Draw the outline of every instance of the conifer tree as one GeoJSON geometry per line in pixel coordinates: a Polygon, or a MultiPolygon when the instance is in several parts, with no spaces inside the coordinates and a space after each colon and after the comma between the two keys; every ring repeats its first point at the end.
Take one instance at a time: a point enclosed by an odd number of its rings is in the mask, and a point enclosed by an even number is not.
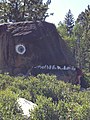
{"type": "Polygon", "coordinates": [[[65,17],[65,22],[67,29],[68,34],[71,36],[74,25],[74,20],[73,13],[72,15],[70,8],[69,10],[65,17]]]}
{"type": "Polygon", "coordinates": [[[0,21],[8,22],[6,21],[13,22],[23,21],[30,20],[34,21],[39,20],[44,21],[49,15],[47,12],[48,8],[49,9],[48,7],[51,2],[51,0],[47,0],[44,4],[43,0],[2,0],[0,3],[0,21]]]}
{"type": "Polygon", "coordinates": [[[78,52],[75,53],[78,53],[77,58],[79,58],[78,65],[79,63],[79,66],[83,67],[83,68],[89,72],[90,72],[90,7],[89,4],[87,10],[86,8],[84,13],[83,11],[81,14],[79,14],[77,21],[76,20],[78,27],[79,25],[78,33],[76,29],[76,32],[75,30],[76,36],[79,40],[77,44],[79,45],[79,51],[77,48],[76,47],[76,52],[78,50],[78,52]]]}

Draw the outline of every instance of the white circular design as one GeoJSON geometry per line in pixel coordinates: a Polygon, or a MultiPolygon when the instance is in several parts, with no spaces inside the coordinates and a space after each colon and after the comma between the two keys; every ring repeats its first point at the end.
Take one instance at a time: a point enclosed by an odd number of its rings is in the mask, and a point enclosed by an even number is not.
{"type": "Polygon", "coordinates": [[[17,53],[22,55],[26,52],[26,48],[23,44],[20,44],[16,45],[15,49],[17,53]]]}

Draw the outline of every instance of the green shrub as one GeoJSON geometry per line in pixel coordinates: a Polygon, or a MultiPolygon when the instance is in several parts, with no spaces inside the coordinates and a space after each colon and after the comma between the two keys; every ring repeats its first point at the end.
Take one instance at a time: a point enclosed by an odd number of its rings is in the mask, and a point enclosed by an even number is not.
{"type": "Polygon", "coordinates": [[[89,88],[90,86],[90,73],[86,73],[84,76],[84,78],[87,84],[87,88],[89,88]]]}
{"type": "Polygon", "coordinates": [[[44,96],[39,96],[38,95],[37,100],[36,102],[38,106],[34,111],[33,113],[32,111],[32,116],[31,120],[58,120],[58,116],[59,118],[58,113],[56,110],[56,105],[52,102],[52,98],[47,98],[44,96]]]}
{"type": "Polygon", "coordinates": [[[23,117],[22,116],[20,113],[18,113],[16,106],[16,101],[18,96],[11,91],[12,90],[7,89],[5,90],[1,90],[0,93],[0,113],[1,117],[0,115],[0,120],[20,120],[18,119],[22,120],[23,117]]]}
{"type": "Polygon", "coordinates": [[[27,78],[21,77],[11,77],[8,75],[0,75],[0,120],[26,120],[17,109],[16,104],[17,106],[16,101],[18,97],[22,97],[35,103],[39,106],[32,112],[31,117],[32,120],[89,120],[90,118],[90,91],[80,91],[80,86],[73,85],[69,83],[65,83],[62,81],[56,79],[56,76],[52,76],[41,74],[43,75],[39,75],[36,77],[31,76],[26,79],[27,78]]]}

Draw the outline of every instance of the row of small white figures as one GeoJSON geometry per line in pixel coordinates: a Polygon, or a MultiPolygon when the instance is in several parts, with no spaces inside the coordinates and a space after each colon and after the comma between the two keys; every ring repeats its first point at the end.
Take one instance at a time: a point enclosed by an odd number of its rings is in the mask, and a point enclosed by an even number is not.
{"type": "Polygon", "coordinates": [[[35,68],[42,69],[55,70],[71,70],[75,71],[77,69],[73,66],[63,66],[63,67],[56,65],[45,65],[43,66],[39,65],[34,67],[35,68]]]}

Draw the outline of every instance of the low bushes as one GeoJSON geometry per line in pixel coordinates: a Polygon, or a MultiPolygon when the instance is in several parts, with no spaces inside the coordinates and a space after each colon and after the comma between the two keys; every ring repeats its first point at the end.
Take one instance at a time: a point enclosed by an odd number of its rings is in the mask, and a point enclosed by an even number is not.
{"type": "Polygon", "coordinates": [[[71,85],[70,83],[65,83],[56,79],[56,76],[52,76],[41,74],[43,75],[39,75],[36,77],[31,76],[27,78],[21,77],[11,77],[7,75],[0,75],[0,120],[23,120],[27,119],[22,116],[22,115],[17,109],[16,99],[19,97],[24,97],[24,98],[33,102],[37,104],[38,106],[31,114],[31,120],[89,120],[90,118],[90,91],[80,91],[80,86],[71,85]]]}

